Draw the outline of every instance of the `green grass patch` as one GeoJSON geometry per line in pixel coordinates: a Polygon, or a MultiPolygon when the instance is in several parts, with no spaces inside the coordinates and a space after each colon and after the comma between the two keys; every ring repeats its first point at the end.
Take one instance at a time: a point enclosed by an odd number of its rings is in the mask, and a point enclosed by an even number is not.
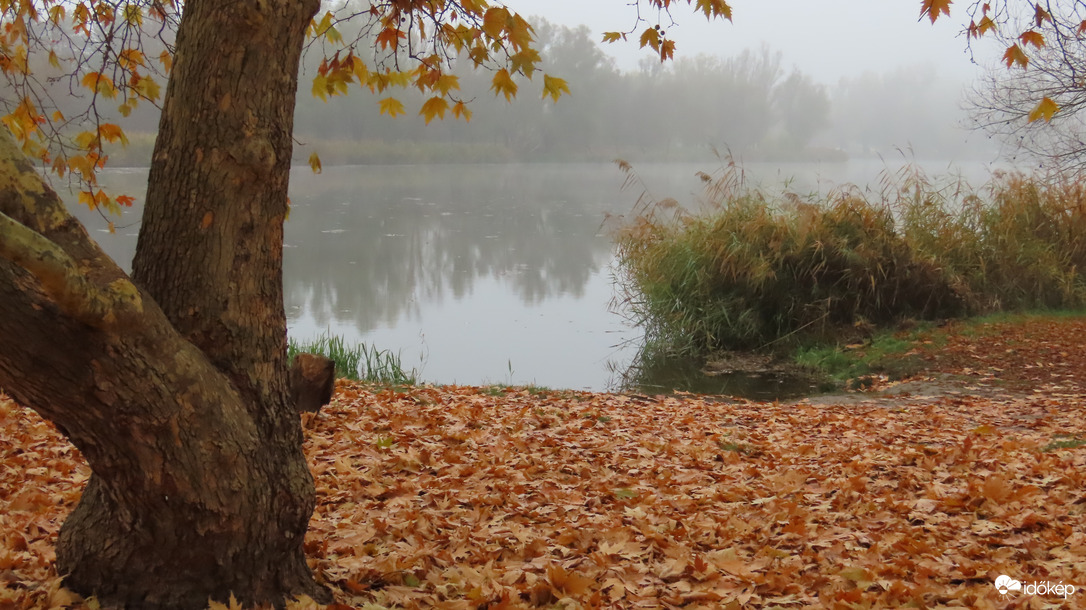
{"type": "Polygon", "coordinates": [[[417,382],[417,373],[415,369],[407,370],[403,368],[400,356],[388,350],[380,350],[373,346],[368,346],[363,343],[348,345],[342,337],[325,333],[314,339],[306,341],[299,341],[292,338],[288,338],[288,360],[292,361],[296,354],[301,353],[322,354],[335,362],[337,377],[390,386],[414,386],[417,382]]]}
{"type": "Polygon", "coordinates": [[[512,387],[499,384],[495,384],[487,386],[479,388],[479,393],[487,396],[498,397],[503,396],[512,389],[510,388],[512,387]]]}
{"type": "Polygon", "coordinates": [[[1043,448],[1042,451],[1049,452],[1064,449],[1073,449],[1086,446],[1086,439],[1079,438],[1074,436],[1066,435],[1057,435],[1058,440],[1054,440],[1043,448]]]}
{"type": "Polygon", "coordinates": [[[793,359],[800,366],[827,376],[837,386],[862,386],[865,379],[875,375],[885,375],[893,380],[905,378],[920,372],[925,368],[924,350],[936,348],[946,342],[945,334],[933,330],[930,325],[922,325],[915,330],[906,332],[879,331],[868,342],[846,345],[820,343],[798,348],[793,359]]]}

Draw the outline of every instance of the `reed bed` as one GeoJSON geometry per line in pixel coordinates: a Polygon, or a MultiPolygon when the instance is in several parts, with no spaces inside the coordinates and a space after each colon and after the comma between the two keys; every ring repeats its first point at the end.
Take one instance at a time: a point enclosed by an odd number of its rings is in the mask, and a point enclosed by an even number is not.
{"type": "MultiPolygon", "coordinates": [[[[1001,311],[1074,308],[1086,306],[1086,183],[1075,179],[1049,178],[997,172],[979,189],[954,176],[933,180],[913,166],[894,173],[884,172],[874,189],[847,185],[804,196],[784,188],[774,193],[747,185],[741,168],[731,163],[717,176],[701,175],[707,187],[699,210],[691,212],[670,199],[656,201],[643,196],[632,216],[616,226],[621,309],[646,330],[650,345],[673,354],[702,355],[719,349],[760,349],[779,344],[848,337],[851,329],[887,326],[904,319],[930,320],[1001,311]]],[[[639,181],[628,165],[620,164],[635,185],[639,181]]]]}

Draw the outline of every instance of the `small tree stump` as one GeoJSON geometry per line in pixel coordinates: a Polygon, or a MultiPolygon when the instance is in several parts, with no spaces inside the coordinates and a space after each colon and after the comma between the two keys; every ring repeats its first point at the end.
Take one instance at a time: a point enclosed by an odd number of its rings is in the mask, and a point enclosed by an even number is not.
{"type": "Polygon", "coordinates": [[[299,412],[317,412],[322,406],[330,403],[334,391],[335,371],[335,365],[333,361],[325,356],[306,353],[301,353],[296,355],[290,370],[290,386],[291,396],[299,412]]]}

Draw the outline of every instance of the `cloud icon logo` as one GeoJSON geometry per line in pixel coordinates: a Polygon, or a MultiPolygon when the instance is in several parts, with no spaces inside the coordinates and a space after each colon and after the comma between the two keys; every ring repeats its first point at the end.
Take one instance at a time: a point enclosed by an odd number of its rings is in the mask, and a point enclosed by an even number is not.
{"type": "Polygon", "coordinates": [[[1019,591],[1023,588],[1021,582],[1006,575],[1001,575],[995,579],[995,586],[1001,595],[1006,595],[1011,591],[1019,591]]]}

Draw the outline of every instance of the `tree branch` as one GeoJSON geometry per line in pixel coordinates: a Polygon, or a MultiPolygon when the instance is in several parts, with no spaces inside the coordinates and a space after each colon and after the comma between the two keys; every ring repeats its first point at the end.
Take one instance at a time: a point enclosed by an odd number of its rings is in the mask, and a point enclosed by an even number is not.
{"type": "Polygon", "coordinates": [[[0,212],[0,256],[24,269],[37,279],[43,291],[69,316],[96,328],[112,327],[120,320],[143,312],[142,300],[137,289],[131,282],[123,278],[115,280],[102,289],[81,272],[74,260],[58,246],[41,235],[0,212]]]}

